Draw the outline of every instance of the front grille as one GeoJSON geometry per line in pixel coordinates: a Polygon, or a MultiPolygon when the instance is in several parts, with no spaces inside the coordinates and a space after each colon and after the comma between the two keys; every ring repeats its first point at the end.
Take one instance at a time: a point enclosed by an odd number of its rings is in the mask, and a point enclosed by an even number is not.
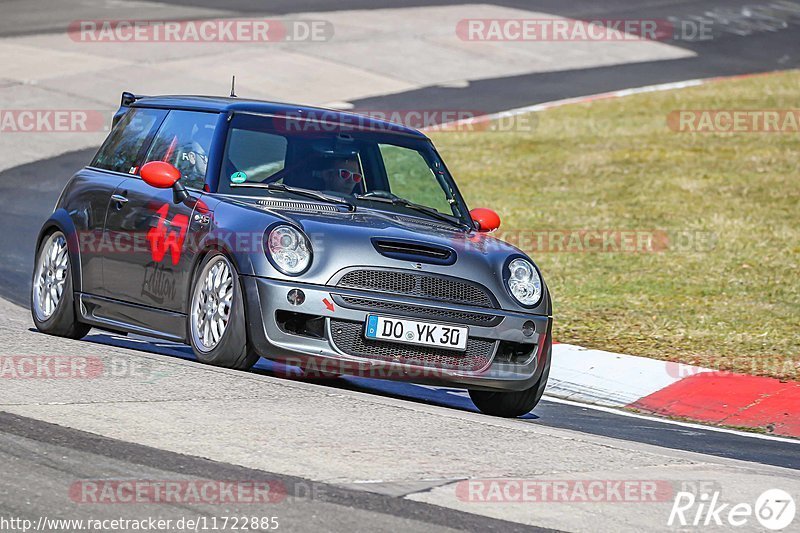
{"type": "Polygon", "coordinates": [[[429,307],[424,307],[380,300],[340,295],[336,295],[336,300],[341,300],[340,305],[346,307],[369,311],[386,311],[398,313],[404,316],[435,319],[463,324],[482,326],[491,326],[496,325],[501,321],[501,317],[495,315],[460,311],[429,307]]]}
{"type": "Polygon", "coordinates": [[[362,323],[331,319],[332,340],[339,349],[350,355],[388,362],[445,369],[468,371],[478,371],[489,365],[494,352],[496,341],[473,338],[468,339],[465,353],[433,348],[366,339],[363,336],[364,325],[362,323]]]}
{"type": "Polygon", "coordinates": [[[347,272],[336,285],[343,287],[369,290],[415,297],[483,307],[494,307],[493,300],[486,289],[479,285],[448,277],[417,273],[387,270],[366,270],[362,269],[347,272]]]}

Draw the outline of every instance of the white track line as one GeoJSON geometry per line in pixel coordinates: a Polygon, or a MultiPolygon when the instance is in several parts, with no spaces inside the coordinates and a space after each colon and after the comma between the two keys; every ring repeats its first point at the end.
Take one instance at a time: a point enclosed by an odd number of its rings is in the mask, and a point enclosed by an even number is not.
{"type": "Polygon", "coordinates": [[[632,95],[673,90],[699,86],[712,82],[772,74],[772,72],[727,76],[695,79],[645,86],[559,100],[526,106],[484,115],[480,115],[466,119],[448,122],[430,128],[426,128],[421,131],[434,131],[460,125],[478,124],[528,113],[538,112],[563,106],[591,102],[597,100],[626,97],[632,95]]]}
{"type": "Polygon", "coordinates": [[[564,106],[589,102],[597,100],[624,97],[639,94],[680,89],[703,85],[712,79],[696,79],[691,80],[646,86],[584,96],[564,99],[527,106],[499,112],[487,115],[482,115],[471,120],[486,121],[491,121],[515,116],[527,113],[538,112],[545,110],[564,106]]]}

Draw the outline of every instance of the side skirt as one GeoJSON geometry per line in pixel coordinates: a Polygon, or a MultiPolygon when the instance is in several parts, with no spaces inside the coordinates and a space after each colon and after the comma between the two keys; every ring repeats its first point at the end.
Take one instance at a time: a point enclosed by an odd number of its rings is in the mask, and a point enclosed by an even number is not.
{"type": "Polygon", "coordinates": [[[187,315],[124,302],[118,300],[81,293],[76,293],[80,321],[102,329],[134,333],[177,342],[186,342],[186,329],[187,315]]]}

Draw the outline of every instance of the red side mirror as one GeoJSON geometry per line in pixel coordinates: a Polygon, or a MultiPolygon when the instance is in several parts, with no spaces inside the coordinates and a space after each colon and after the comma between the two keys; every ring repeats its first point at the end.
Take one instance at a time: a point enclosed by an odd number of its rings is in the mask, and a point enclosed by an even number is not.
{"type": "Polygon", "coordinates": [[[156,188],[166,189],[174,186],[180,179],[181,175],[179,170],[171,164],[160,161],[152,161],[142,166],[140,173],[143,180],[149,185],[156,188]]]}
{"type": "Polygon", "coordinates": [[[470,211],[470,215],[472,219],[477,225],[480,232],[489,232],[497,229],[500,225],[500,219],[498,214],[493,210],[486,208],[476,208],[470,211]]]}

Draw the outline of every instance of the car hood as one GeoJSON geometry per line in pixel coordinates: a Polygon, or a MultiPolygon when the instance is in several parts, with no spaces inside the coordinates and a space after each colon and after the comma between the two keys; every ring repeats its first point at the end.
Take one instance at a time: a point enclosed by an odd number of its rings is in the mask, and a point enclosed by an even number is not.
{"type": "MultiPolygon", "coordinates": [[[[466,232],[442,222],[424,217],[408,216],[360,206],[353,212],[331,208],[332,204],[305,204],[316,207],[308,210],[291,210],[265,206],[254,200],[238,198],[225,200],[215,211],[227,213],[233,206],[238,207],[236,217],[238,221],[253,218],[246,224],[251,230],[256,223],[262,231],[282,222],[294,225],[302,229],[310,240],[313,252],[312,264],[306,272],[299,276],[290,277],[279,272],[264,257],[264,253],[250,255],[244,262],[250,262],[253,275],[318,284],[333,284],[342,272],[353,267],[402,269],[466,279],[484,285],[494,294],[501,308],[519,310],[523,309],[508,293],[502,276],[510,257],[526,255],[517,248],[487,234],[474,231],[466,232]],[[453,251],[449,264],[438,264],[430,256],[409,254],[388,255],[377,248],[376,241],[402,244],[406,247],[422,246],[453,251]]],[[[220,223],[225,224],[221,216],[215,216],[220,223]]]]}

